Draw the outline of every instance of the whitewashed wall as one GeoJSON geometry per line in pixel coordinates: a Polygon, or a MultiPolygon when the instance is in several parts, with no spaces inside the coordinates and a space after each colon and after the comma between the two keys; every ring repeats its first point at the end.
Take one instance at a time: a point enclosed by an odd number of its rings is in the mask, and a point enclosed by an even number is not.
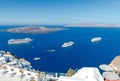
{"type": "Polygon", "coordinates": [[[1,69],[0,67],[0,81],[39,81],[38,78],[37,73],[32,72],[24,70],[23,69],[21,73],[20,70],[21,69],[11,67],[9,66],[3,65],[1,69]],[[22,79],[21,76],[21,75],[23,75],[22,79]],[[31,79],[32,78],[34,79],[31,79]]]}

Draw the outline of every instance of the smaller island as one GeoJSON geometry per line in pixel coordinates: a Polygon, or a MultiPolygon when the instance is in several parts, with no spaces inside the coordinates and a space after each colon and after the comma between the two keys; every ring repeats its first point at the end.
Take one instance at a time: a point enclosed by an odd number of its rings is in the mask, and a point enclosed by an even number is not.
{"type": "Polygon", "coordinates": [[[59,31],[66,30],[66,28],[52,28],[40,26],[25,26],[25,27],[11,28],[4,31],[6,32],[15,33],[19,33],[32,34],[38,34],[47,33],[59,31]]]}

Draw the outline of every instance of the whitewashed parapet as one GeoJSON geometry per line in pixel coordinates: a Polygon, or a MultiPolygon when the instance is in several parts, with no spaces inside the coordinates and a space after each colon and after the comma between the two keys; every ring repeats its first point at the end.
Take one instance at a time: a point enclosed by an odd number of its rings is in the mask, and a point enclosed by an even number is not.
{"type": "Polygon", "coordinates": [[[39,77],[41,76],[39,76],[40,74],[36,72],[35,74],[35,72],[27,71],[22,69],[16,68],[10,66],[4,65],[2,65],[2,68],[0,70],[0,78],[1,76],[0,81],[38,81],[39,81],[39,77]],[[6,78],[7,76],[8,78],[6,78]],[[9,78],[9,80],[7,79],[9,78]],[[16,80],[16,79],[17,79],[18,80],[16,80]]]}

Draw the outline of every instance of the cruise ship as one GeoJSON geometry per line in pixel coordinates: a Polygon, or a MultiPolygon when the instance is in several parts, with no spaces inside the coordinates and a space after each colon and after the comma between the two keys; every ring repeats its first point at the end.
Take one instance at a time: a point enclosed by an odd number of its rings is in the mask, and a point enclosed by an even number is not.
{"type": "Polygon", "coordinates": [[[67,47],[71,46],[75,43],[71,41],[69,42],[65,42],[64,45],[63,43],[61,47],[64,47],[62,48],[67,47]]]}
{"type": "Polygon", "coordinates": [[[92,43],[101,41],[103,39],[100,37],[95,37],[91,39],[91,41],[92,43]]]}
{"type": "Polygon", "coordinates": [[[21,39],[12,39],[8,40],[8,44],[17,44],[28,43],[34,40],[29,38],[28,38],[25,38],[21,39]]]}

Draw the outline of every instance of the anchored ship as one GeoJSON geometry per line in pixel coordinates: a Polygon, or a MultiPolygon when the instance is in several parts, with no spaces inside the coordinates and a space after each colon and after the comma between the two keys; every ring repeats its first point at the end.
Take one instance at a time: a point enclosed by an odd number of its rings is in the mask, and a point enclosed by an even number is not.
{"type": "Polygon", "coordinates": [[[12,39],[8,40],[8,44],[17,44],[28,43],[34,40],[30,38],[24,38],[22,39],[12,39]]]}
{"type": "Polygon", "coordinates": [[[61,47],[64,47],[62,48],[67,47],[71,46],[75,43],[71,41],[69,42],[65,42],[64,45],[63,43],[61,47]]]}
{"type": "Polygon", "coordinates": [[[100,37],[95,37],[91,39],[91,41],[92,43],[101,41],[103,39],[100,37]]]}

